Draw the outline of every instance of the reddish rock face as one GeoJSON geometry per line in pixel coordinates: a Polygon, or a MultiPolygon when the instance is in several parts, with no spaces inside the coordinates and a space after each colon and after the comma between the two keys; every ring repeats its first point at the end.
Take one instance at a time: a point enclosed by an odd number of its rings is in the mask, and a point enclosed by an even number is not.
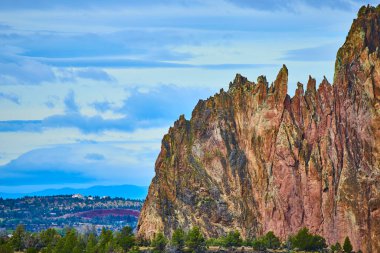
{"type": "Polygon", "coordinates": [[[269,88],[265,76],[260,76],[255,84],[238,74],[227,92],[223,91],[204,101],[200,100],[193,112],[190,121],[181,116],[163,138],[161,151],[156,162],[156,174],[149,188],[149,193],[143,208],[138,225],[138,236],[150,238],[159,230],[170,236],[174,228],[188,229],[193,226],[199,226],[204,234],[209,237],[221,236],[232,230],[239,230],[244,237],[254,237],[270,231],[284,239],[304,226],[325,237],[328,243],[342,242],[349,235],[355,250],[360,249],[365,252],[380,252],[380,60],[379,56],[380,32],[380,7],[363,7],[354,21],[346,41],[337,54],[334,84],[330,84],[325,78],[316,90],[316,81],[310,77],[305,91],[299,82],[294,98],[287,96],[288,71],[284,65],[274,82],[269,88]]]}

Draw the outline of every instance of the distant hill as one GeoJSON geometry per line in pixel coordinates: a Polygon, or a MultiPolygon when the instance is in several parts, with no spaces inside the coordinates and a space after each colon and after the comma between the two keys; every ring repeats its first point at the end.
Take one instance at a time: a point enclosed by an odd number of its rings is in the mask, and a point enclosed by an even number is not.
{"type": "MultiPolygon", "coordinates": [[[[74,228],[79,232],[85,232],[94,226],[97,232],[100,232],[103,226],[106,226],[113,231],[118,230],[125,226],[136,227],[141,208],[143,204],[143,200],[129,200],[119,197],[114,197],[84,196],[80,194],[69,194],[71,195],[39,196],[25,197],[14,199],[0,199],[0,230],[14,230],[19,224],[23,224],[26,230],[32,232],[38,232],[53,227],[57,229],[61,229],[68,227],[74,228]]],[[[3,252],[0,246],[0,252],[3,252]]]]}
{"type": "Polygon", "coordinates": [[[44,190],[35,192],[27,193],[0,193],[0,197],[5,198],[20,198],[26,196],[43,196],[66,195],[75,194],[77,193],[86,196],[99,196],[120,197],[132,199],[145,199],[147,195],[148,190],[148,186],[124,185],[116,185],[112,186],[95,186],[88,188],[83,188],[79,189],[73,188],[49,189],[44,190]]]}

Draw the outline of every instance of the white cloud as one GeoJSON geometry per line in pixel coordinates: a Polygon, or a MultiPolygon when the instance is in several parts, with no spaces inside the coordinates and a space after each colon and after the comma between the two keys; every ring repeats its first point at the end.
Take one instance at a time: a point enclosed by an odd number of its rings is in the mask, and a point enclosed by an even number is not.
{"type": "Polygon", "coordinates": [[[47,148],[39,149],[35,149],[20,156],[16,159],[1,167],[0,183],[4,185],[23,185],[28,182],[28,178],[32,178],[35,184],[40,184],[45,182],[56,183],[69,183],[73,181],[80,183],[107,184],[129,184],[146,185],[154,172],[154,158],[151,153],[156,154],[156,147],[150,143],[140,143],[141,148],[137,149],[135,144],[127,144],[123,147],[114,146],[110,143],[77,143],[73,144],[63,144],[47,148]],[[39,174],[43,174],[42,178],[39,174]]]}
{"type": "Polygon", "coordinates": [[[133,132],[107,131],[101,134],[84,134],[79,131],[80,130],[67,128],[61,129],[50,129],[43,132],[0,132],[0,150],[2,150],[0,157],[0,165],[4,165],[23,154],[37,148],[42,148],[53,147],[62,144],[84,143],[95,142],[100,143],[100,145],[109,143],[121,147],[139,150],[141,146],[147,143],[158,150],[162,136],[167,132],[168,127],[162,127],[164,128],[138,129],[133,132]]]}

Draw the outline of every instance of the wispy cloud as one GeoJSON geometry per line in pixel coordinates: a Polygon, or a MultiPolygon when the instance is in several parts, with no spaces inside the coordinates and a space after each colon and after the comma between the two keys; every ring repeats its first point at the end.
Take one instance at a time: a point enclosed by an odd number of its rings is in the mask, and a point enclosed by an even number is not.
{"type": "Polygon", "coordinates": [[[55,81],[55,75],[52,69],[48,66],[38,61],[16,58],[13,59],[13,62],[7,62],[7,59],[3,60],[0,57],[0,81],[3,85],[6,84],[39,84],[43,82],[55,81]]]}
{"type": "Polygon", "coordinates": [[[180,87],[173,85],[163,85],[151,88],[147,90],[140,90],[136,88],[131,91],[131,96],[124,101],[124,105],[115,111],[124,114],[130,118],[142,122],[156,121],[173,122],[181,114],[185,114],[189,116],[194,106],[195,106],[199,99],[206,98],[212,94],[211,90],[207,88],[202,88],[180,87]]]}
{"type": "MultiPolygon", "coordinates": [[[[218,69],[231,69],[254,68],[258,68],[269,67],[276,66],[273,64],[257,64],[259,63],[241,64],[226,63],[216,64],[197,64],[183,63],[163,61],[139,60],[127,59],[106,59],[108,58],[100,59],[96,58],[94,59],[90,58],[82,59],[41,59],[41,61],[45,63],[53,66],[62,67],[91,67],[124,68],[141,68],[145,69],[150,68],[183,68],[218,69]]],[[[101,78],[95,78],[95,73],[92,73],[92,79],[108,80],[111,78],[106,78],[99,72],[97,77],[101,78]]],[[[79,72],[79,76],[86,76],[86,74],[79,72]]]]}
{"type": "Polygon", "coordinates": [[[44,103],[47,107],[51,109],[56,107],[56,103],[59,101],[59,97],[55,95],[53,96],[48,96],[48,100],[44,103]]]}
{"type": "Polygon", "coordinates": [[[20,105],[20,99],[17,95],[13,94],[0,92],[0,100],[3,99],[19,105],[20,105]]]}
{"type": "Polygon", "coordinates": [[[8,121],[0,121],[0,131],[3,132],[15,132],[24,131],[31,132],[42,131],[42,120],[10,120],[8,121]]]}
{"type": "MultiPolygon", "coordinates": [[[[112,0],[105,2],[100,0],[84,1],[72,3],[72,1],[64,0],[57,2],[53,1],[37,0],[32,2],[25,0],[17,1],[17,3],[11,0],[4,0],[0,2],[0,7],[7,10],[24,9],[34,9],[38,10],[43,9],[86,9],[91,10],[98,8],[112,8],[119,7],[129,8],[159,6],[175,5],[180,6],[204,6],[216,1],[182,0],[164,0],[160,1],[144,0],[137,1],[127,0],[112,0]]],[[[365,4],[365,1],[337,0],[322,0],[318,1],[312,0],[290,0],[285,3],[280,0],[258,0],[254,1],[244,0],[226,0],[226,1],[239,6],[266,10],[281,9],[300,4],[309,5],[317,8],[326,7],[340,9],[346,9],[356,4],[365,4]]],[[[225,1],[217,1],[220,4],[225,1]]]]}
{"type": "Polygon", "coordinates": [[[101,0],[83,1],[73,3],[72,1],[68,0],[62,0],[58,2],[54,1],[38,0],[32,2],[25,0],[20,0],[16,3],[11,0],[4,0],[0,2],[0,7],[3,9],[13,10],[16,9],[53,9],[61,8],[59,9],[86,9],[107,8],[111,7],[111,8],[123,6],[124,7],[139,7],[150,6],[154,5],[157,6],[170,4],[171,5],[180,5],[185,6],[191,4],[197,4],[201,5],[202,1],[194,0],[191,1],[187,0],[163,0],[159,1],[145,0],[136,1],[130,0],[110,0],[106,2],[101,0]]]}
{"type": "Polygon", "coordinates": [[[97,112],[99,112],[103,113],[107,111],[112,109],[113,107],[112,103],[111,103],[107,101],[96,101],[90,104],[90,105],[94,107],[97,112]]]}
{"type": "Polygon", "coordinates": [[[89,153],[85,155],[85,159],[89,160],[98,161],[105,160],[105,156],[101,154],[95,153],[89,153]]]}
{"type": "Polygon", "coordinates": [[[80,66],[81,68],[73,69],[75,68],[54,68],[54,64],[46,63],[43,61],[30,58],[22,57],[15,55],[0,55],[0,84],[5,85],[38,85],[42,83],[53,83],[57,81],[68,82],[76,82],[78,78],[85,79],[89,79],[99,81],[111,82],[115,79],[103,70],[98,68],[88,68],[92,65],[68,64],[68,66],[80,66]]]}
{"type": "Polygon", "coordinates": [[[96,103],[92,105],[100,111],[108,109],[124,117],[113,119],[106,119],[98,115],[92,116],[85,115],[80,112],[80,106],[77,104],[74,91],[70,90],[64,100],[65,110],[65,114],[53,115],[40,120],[22,120],[0,121],[0,132],[25,131],[42,131],[49,128],[76,128],[85,133],[100,132],[111,130],[125,131],[129,132],[139,128],[148,128],[166,126],[170,125],[181,114],[185,114],[190,115],[192,109],[200,98],[205,98],[212,94],[208,88],[198,88],[180,87],[173,85],[164,85],[142,90],[136,88],[129,90],[131,94],[120,107],[111,107],[107,102],[103,103],[96,103]]]}
{"type": "Polygon", "coordinates": [[[92,68],[89,66],[85,66],[81,68],[71,68],[77,64],[70,64],[70,68],[62,68],[56,69],[56,75],[58,80],[59,78],[59,81],[66,82],[77,82],[78,78],[86,79],[90,80],[108,82],[114,82],[115,80],[114,78],[105,71],[99,68],[92,68]]]}
{"type": "Polygon", "coordinates": [[[324,45],[316,47],[304,48],[296,49],[287,51],[284,55],[284,56],[280,58],[281,60],[294,61],[302,61],[300,62],[309,61],[334,61],[335,59],[336,53],[340,45],[336,44],[327,44],[329,45],[324,45]]]}
{"type": "Polygon", "coordinates": [[[100,69],[92,68],[86,68],[82,69],[76,70],[76,76],[79,78],[96,80],[101,81],[112,81],[115,79],[112,77],[106,72],[100,69]]]}
{"type": "Polygon", "coordinates": [[[329,8],[343,10],[348,10],[354,8],[358,4],[365,4],[367,1],[356,1],[356,2],[349,0],[323,0],[319,1],[311,0],[305,0],[301,1],[297,0],[289,0],[285,2],[280,0],[260,0],[256,1],[238,0],[227,0],[230,2],[239,6],[269,11],[276,10],[288,10],[293,11],[296,7],[301,5],[308,6],[316,8],[329,8]]]}
{"type": "Polygon", "coordinates": [[[106,143],[76,143],[78,144],[59,145],[47,148],[33,150],[22,155],[4,166],[0,166],[0,184],[4,186],[29,185],[32,184],[48,184],[85,183],[100,184],[105,183],[112,184],[129,183],[142,185],[146,183],[146,178],[153,176],[153,163],[154,157],[157,151],[157,147],[152,147],[151,143],[142,144],[142,149],[134,149],[131,145],[120,148],[120,144],[106,143]]]}
{"type": "Polygon", "coordinates": [[[0,31],[3,30],[7,30],[11,29],[11,26],[5,24],[1,24],[0,22],[0,31]]]}
{"type": "Polygon", "coordinates": [[[76,102],[75,99],[75,95],[73,90],[70,90],[66,97],[65,97],[64,101],[65,109],[66,113],[70,114],[71,113],[78,113],[79,111],[79,107],[76,102]]]}

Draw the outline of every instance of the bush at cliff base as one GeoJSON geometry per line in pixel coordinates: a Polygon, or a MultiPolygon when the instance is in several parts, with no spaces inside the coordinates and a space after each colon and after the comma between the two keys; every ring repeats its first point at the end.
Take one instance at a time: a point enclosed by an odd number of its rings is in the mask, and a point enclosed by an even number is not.
{"type": "Polygon", "coordinates": [[[185,234],[183,230],[181,229],[176,229],[173,233],[170,245],[177,251],[182,251],[184,247],[185,243],[185,234]]]}
{"type": "Polygon", "coordinates": [[[323,249],[327,247],[326,242],[324,238],[318,235],[315,235],[311,234],[307,228],[301,228],[296,235],[290,236],[289,241],[290,247],[293,249],[306,250],[319,250],[323,249]]]}
{"type": "Polygon", "coordinates": [[[194,227],[187,233],[185,244],[189,251],[195,253],[205,252],[206,250],[206,245],[205,240],[201,232],[200,231],[199,227],[194,227]]]}
{"type": "Polygon", "coordinates": [[[160,232],[156,234],[151,243],[151,245],[154,249],[153,253],[154,252],[157,253],[166,251],[165,250],[165,248],[167,244],[167,240],[163,234],[164,233],[160,232]]]}
{"type": "Polygon", "coordinates": [[[350,239],[347,237],[346,237],[344,242],[343,247],[344,252],[348,253],[352,252],[353,248],[351,244],[350,239]]]}
{"type": "Polygon", "coordinates": [[[281,243],[278,237],[271,231],[270,230],[267,234],[254,240],[252,243],[252,247],[256,250],[277,249],[280,247],[281,243]]]}

